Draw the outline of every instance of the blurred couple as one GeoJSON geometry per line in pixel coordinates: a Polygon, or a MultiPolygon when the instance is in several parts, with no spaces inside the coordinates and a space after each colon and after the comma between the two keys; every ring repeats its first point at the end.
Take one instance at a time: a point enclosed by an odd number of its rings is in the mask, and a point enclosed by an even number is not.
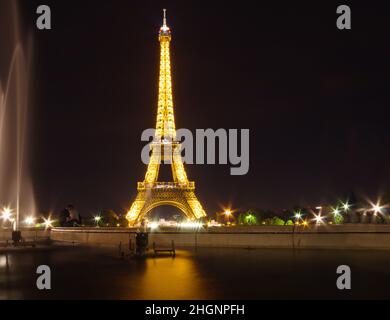
{"type": "Polygon", "coordinates": [[[73,205],[69,205],[61,212],[59,221],[62,228],[63,227],[77,227],[81,226],[82,222],[81,216],[74,206],[73,205]]]}

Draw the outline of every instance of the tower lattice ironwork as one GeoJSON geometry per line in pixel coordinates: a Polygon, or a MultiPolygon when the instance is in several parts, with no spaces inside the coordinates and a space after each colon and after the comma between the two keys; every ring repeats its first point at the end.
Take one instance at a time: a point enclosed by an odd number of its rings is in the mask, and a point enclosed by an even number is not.
{"type": "Polygon", "coordinates": [[[151,156],[144,181],[138,183],[138,194],[127,215],[130,225],[135,225],[140,222],[151,210],[159,206],[166,205],[175,206],[185,214],[188,219],[193,220],[203,218],[206,214],[201,204],[195,194],[195,183],[188,180],[181,155],[181,144],[176,138],[176,132],[173,102],[170,50],[170,45],[172,38],[171,29],[167,26],[166,11],[164,9],[164,21],[159,33],[159,40],[161,49],[160,64],[159,91],[156,130],[154,139],[151,145],[151,156]],[[172,182],[158,182],[159,170],[162,162],[171,164],[173,180],[172,182]]]}

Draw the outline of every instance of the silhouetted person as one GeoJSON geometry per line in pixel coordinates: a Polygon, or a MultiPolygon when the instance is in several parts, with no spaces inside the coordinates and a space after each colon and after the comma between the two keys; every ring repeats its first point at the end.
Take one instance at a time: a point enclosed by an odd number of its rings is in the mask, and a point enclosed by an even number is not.
{"type": "Polygon", "coordinates": [[[67,227],[70,220],[70,213],[68,209],[66,208],[62,210],[59,216],[59,222],[61,227],[67,227]]]}
{"type": "Polygon", "coordinates": [[[81,217],[79,213],[75,208],[73,205],[68,205],[67,209],[69,213],[68,226],[71,227],[76,227],[81,225],[81,217]]]}

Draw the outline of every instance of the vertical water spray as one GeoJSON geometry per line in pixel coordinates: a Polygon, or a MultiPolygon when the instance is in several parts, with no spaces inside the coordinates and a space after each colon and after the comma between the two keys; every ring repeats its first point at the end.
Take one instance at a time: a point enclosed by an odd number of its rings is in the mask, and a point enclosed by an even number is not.
{"type": "MultiPolygon", "coordinates": [[[[4,122],[5,114],[5,108],[4,97],[4,93],[2,89],[2,85],[0,81],[0,156],[2,153],[2,148],[1,150],[2,143],[2,139],[3,135],[2,134],[4,122]]],[[[1,167],[1,156],[0,158],[0,169],[1,167]]]]}
{"type": "MultiPolygon", "coordinates": [[[[30,177],[26,160],[28,156],[26,153],[28,144],[26,142],[29,98],[28,97],[29,69],[29,55],[25,53],[22,39],[19,34],[17,11],[17,6],[13,4],[8,7],[8,13],[7,17],[11,17],[13,28],[9,28],[9,32],[15,35],[3,48],[11,54],[2,56],[2,63],[8,65],[7,70],[0,70],[0,79],[5,80],[0,88],[0,205],[5,206],[10,206],[13,210],[15,218],[12,219],[14,231],[20,231],[20,221],[23,215],[30,215],[35,213],[35,205],[30,177]]],[[[0,34],[0,43],[1,37],[8,38],[4,34],[0,34]]]]}
{"type": "MultiPolygon", "coordinates": [[[[24,165],[25,155],[26,122],[27,116],[27,98],[28,94],[27,87],[29,77],[28,73],[26,60],[21,45],[17,44],[11,62],[8,77],[8,81],[2,105],[4,111],[3,122],[7,124],[6,128],[8,133],[7,138],[8,145],[2,153],[2,158],[9,158],[6,160],[11,161],[11,167],[15,174],[8,174],[7,185],[10,186],[14,185],[14,197],[11,198],[13,204],[14,202],[16,218],[15,216],[14,231],[19,230],[20,225],[21,207],[21,200],[28,202],[31,197],[26,190],[28,186],[22,184],[28,184],[28,173],[24,165]],[[24,199],[21,198],[23,190],[23,195],[24,199]]],[[[24,210],[32,210],[28,208],[29,204],[24,203],[24,210]]]]}

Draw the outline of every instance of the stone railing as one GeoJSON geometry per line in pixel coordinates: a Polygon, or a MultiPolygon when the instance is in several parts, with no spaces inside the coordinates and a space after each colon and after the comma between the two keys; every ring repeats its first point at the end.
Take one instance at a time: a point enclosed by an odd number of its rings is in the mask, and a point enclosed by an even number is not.
{"type": "MultiPolygon", "coordinates": [[[[285,226],[287,227],[267,226],[206,228],[198,230],[170,228],[163,228],[150,231],[149,236],[149,243],[155,242],[160,245],[170,245],[172,239],[178,248],[212,247],[229,248],[279,248],[302,249],[383,249],[390,250],[390,225],[356,225],[312,226],[308,228],[285,226]]],[[[106,245],[111,246],[126,245],[133,240],[137,229],[113,228],[54,228],[51,232],[51,240],[80,243],[91,245],[106,245]]]]}

